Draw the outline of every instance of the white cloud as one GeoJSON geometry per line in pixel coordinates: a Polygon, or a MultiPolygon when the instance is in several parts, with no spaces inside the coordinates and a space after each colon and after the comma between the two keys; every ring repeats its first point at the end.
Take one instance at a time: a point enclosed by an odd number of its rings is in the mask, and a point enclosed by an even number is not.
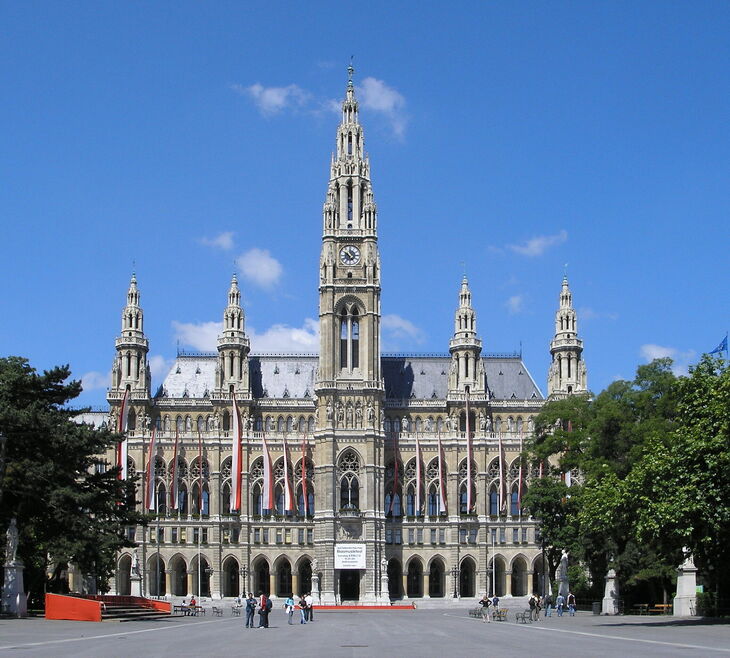
{"type": "Polygon", "coordinates": [[[362,106],[367,109],[381,113],[387,117],[391,125],[394,135],[399,138],[403,138],[407,122],[407,117],[404,112],[406,102],[404,96],[381,80],[367,76],[357,88],[356,92],[362,106]]]}
{"type": "Polygon", "coordinates": [[[523,295],[514,295],[509,297],[505,303],[509,313],[512,314],[518,314],[522,312],[524,308],[525,299],[523,295]]]}
{"type": "Polygon", "coordinates": [[[81,382],[83,391],[86,392],[98,389],[105,389],[111,384],[111,370],[107,373],[101,373],[97,371],[91,371],[82,375],[81,382]]]}
{"type": "Polygon", "coordinates": [[[541,236],[533,237],[523,244],[519,245],[507,245],[511,250],[523,256],[532,257],[541,255],[549,248],[563,243],[568,239],[568,234],[566,230],[562,230],[555,235],[541,236]]]}
{"type": "Polygon", "coordinates": [[[188,346],[200,351],[214,351],[217,347],[217,339],[222,330],[222,322],[185,323],[174,321],[172,323],[175,339],[179,341],[182,345],[188,346]]]}
{"type": "Polygon", "coordinates": [[[293,327],[283,324],[276,324],[259,334],[252,326],[248,332],[251,343],[252,352],[259,353],[318,353],[320,345],[318,321],[306,317],[302,327],[293,327]]]}
{"type": "Polygon", "coordinates": [[[234,245],[233,236],[234,234],[231,230],[226,232],[223,232],[212,238],[203,237],[199,240],[204,245],[219,248],[225,250],[231,250],[234,245]]]}
{"type": "Polygon", "coordinates": [[[696,354],[693,350],[681,351],[677,348],[652,344],[645,344],[640,347],[640,355],[648,362],[661,358],[670,358],[673,360],[672,371],[676,376],[683,376],[687,374],[689,366],[696,359],[696,354]]]}
{"type": "Polygon", "coordinates": [[[294,83],[284,87],[265,87],[259,83],[247,87],[237,84],[232,85],[232,89],[242,95],[252,98],[260,113],[265,116],[270,116],[281,112],[286,109],[302,107],[308,102],[310,94],[294,83]]]}
{"type": "Polygon", "coordinates": [[[238,257],[236,263],[243,277],[262,288],[270,288],[277,284],[283,271],[281,264],[276,259],[271,256],[269,251],[257,248],[253,248],[238,257]]]}
{"type": "Polygon", "coordinates": [[[169,360],[160,355],[153,355],[148,360],[151,375],[154,380],[164,378],[167,374],[172,366],[174,360],[169,360]]]}
{"type": "Polygon", "coordinates": [[[409,338],[417,343],[422,343],[424,340],[424,334],[422,330],[408,320],[396,314],[388,314],[381,317],[381,328],[388,333],[391,339],[409,338]]]}

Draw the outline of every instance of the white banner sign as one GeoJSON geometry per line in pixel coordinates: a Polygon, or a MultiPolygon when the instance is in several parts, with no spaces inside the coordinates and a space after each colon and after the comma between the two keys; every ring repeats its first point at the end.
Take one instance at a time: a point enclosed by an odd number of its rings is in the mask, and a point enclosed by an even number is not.
{"type": "Polygon", "coordinates": [[[334,545],[334,555],[335,569],[366,569],[366,545],[354,543],[340,543],[334,545]]]}

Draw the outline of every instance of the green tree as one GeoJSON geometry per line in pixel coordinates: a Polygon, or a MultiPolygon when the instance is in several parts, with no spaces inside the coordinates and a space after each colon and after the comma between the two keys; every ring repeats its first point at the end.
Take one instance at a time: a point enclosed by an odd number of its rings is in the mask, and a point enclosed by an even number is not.
{"type": "Polygon", "coordinates": [[[121,547],[134,545],[125,538],[125,527],[145,521],[126,501],[134,499],[134,481],[123,482],[118,479],[118,468],[105,469],[103,454],[118,441],[119,435],[74,422],[71,418],[80,412],[65,406],[81,392],[80,381],[68,381],[70,368],[62,365],[39,375],[24,358],[17,357],[0,358],[0,430],[6,437],[6,467],[2,487],[1,527],[6,528],[12,517],[16,517],[20,533],[18,555],[26,564],[25,585],[37,602],[47,587],[47,573],[57,571],[57,565],[72,562],[84,573],[93,576],[102,589],[113,572],[115,555],[121,547]]]}
{"type": "Polygon", "coordinates": [[[667,562],[677,564],[684,548],[691,553],[698,568],[706,574],[716,589],[730,585],[727,564],[730,554],[730,370],[726,361],[705,356],[697,366],[691,369],[689,377],[680,379],[677,424],[671,433],[652,436],[646,445],[641,458],[627,479],[627,496],[636,500],[635,534],[638,540],[650,543],[667,562]]]}

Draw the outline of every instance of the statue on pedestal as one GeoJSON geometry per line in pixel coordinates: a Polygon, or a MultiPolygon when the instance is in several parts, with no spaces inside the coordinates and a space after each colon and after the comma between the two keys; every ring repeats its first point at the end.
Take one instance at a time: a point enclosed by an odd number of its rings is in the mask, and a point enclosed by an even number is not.
{"type": "Polygon", "coordinates": [[[558,594],[562,594],[566,598],[569,592],[568,569],[568,550],[563,549],[559,566],[556,575],[559,582],[558,594]]]}
{"type": "Polygon", "coordinates": [[[16,560],[19,536],[16,519],[14,516],[11,520],[6,532],[6,561],[5,563],[10,565],[15,564],[16,560]]]}

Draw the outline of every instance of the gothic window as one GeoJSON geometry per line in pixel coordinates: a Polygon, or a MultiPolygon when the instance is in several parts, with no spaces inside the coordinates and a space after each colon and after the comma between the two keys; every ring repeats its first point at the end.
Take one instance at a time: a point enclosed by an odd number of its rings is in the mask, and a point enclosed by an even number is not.
{"type": "Polygon", "coordinates": [[[181,483],[178,488],[178,511],[180,515],[187,515],[188,509],[188,493],[187,486],[183,483],[181,483]]]}
{"type": "Polygon", "coordinates": [[[359,368],[359,325],[358,312],[355,307],[352,312],[351,330],[352,362],[352,368],[359,368]]]}
{"type": "Polygon", "coordinates": [[[315,430],[315,418],[312,416],[310,416],[308,424],[308,429],[309,433],[313,433],[315,430]]]}
{"type": "Polygon", "coordinates": [[[510,499],[510,514],[513,516],[519,516],[520,512],[519,507],[519,495],[518,486],[519,485],[515,484],[512,489],[510,499]]]}
{"type": "Polygon", "coordinates": [[[498,459],[494,459],[489,465],[487,472],[489,479],[498,479],[500,475],[499,467],[499,463],[498,459]]]}
{"type": "Polygon", "coordinates": [[[340,362],[341,368],[348,368],[348,363],[347,355],[348,349],[348,318],[346,309],[342,309],[340,323],[340,362]]]}
{"type": "Polygon", "coordinates": [[[286,421],[286,428],[287,432],[293,432],[294,428],[294,424],[293,417],[289,416],[286,421]]]}
{"type": "Polygon", "coordinates": [[[338,462],[338,473],[340,485],[340,509],[359,509],[359,481],[357,476],[360,466],[358,454],[351,450],[346,450],[341,456],[338,462]]]}
{"type": "Polygon", "coordinates": [[[477,471],[476,465],[472,459],[471,465],[471,478],[468,477],[467,464],[467,459],[461,461],[458,472],[459,482],[459,504],[461,513],[470,513],[476,506],[477,499],[476,486],[475,486],[477,471]],[[468,509],[467,487],[470,480],[471,484],[471,509],[468,509]]]}
{"type": "Polygon", "coordinates": [[[260,416],[255,417],[254,426],[255,431],[260,432],[262,432],[264,427],[263,424],[263,418],[260,416]]]}
{"type": "Polygon", "coordinates": [[[513,461],[509,468],[509,478],[512,480],[519,478],[519,469],[520,463],[519,458],[513,461]]]}
{"type": "Polygon", "coordinates": [[[230,510],[231,498],[231,486],[229,482],[225,482],[222,488],[221,495],[221,514],[228,514],[230,510]]]}
{"type": "Polygon", "coordinates": [[[202,459],[202,465],[200,458],[196,458],[191,467],[190,472],[193,479],[197,479],[201,477],[201,470],[202,472],[202,477],[207,480],[209,477],[209,465],[207,459],[202,459]]]}
{"type": "Polygon", "coordinates": [[[432,483],[429,487],[428,491],[427,506],[427,512],[429,516],[436,516],[440,514],[439,503],[440,503],[437,483],[432,483]]]}
{"type": "Polygon", "coordinates": [[[262,483],[257,481],[252,487],[251,491],[251,495],[252,499],[251,502],[251,506],[252,514],[260,516],[263,514],[263,506],[262,483]]]}
{"type": "Polygon", "coordinates": [[[277,484],[274,491],[275,509],[276,513],[283,515],[284,513],[285,500],[284,499],[284,489],[283,484],[277,484]]]}
{"type": "Polygon", "coordinates": [[[197,431],[202,434],[206,430],[204,418],[200,415],[197,420],[197,431]]]}
{"type": "Polygon", "coordinates": [[[490,488],[489,499],[489,514],[492,516],[498,516],[499,512],[499,498],[497,488],[495,485],[490,488]]]}
{"type": "Polygon", "coordinates": [[[412,483],[407,487],[406,494],[406,514],[409,516],[415,516],[417,512],[416,505],[416,492],[415,487],[412,483]]]}
{"type": "Polygon", "coordinates": [[[167,497],[166,488],[164,483],[160,482],[157,486],[157,514],[165,515],[167,511],[167,497]]]}
{"type": "Polygon", "coordinates": [[[391,422],[389,418],[386,418],[384,422],[384,431],[387,433],[391,432],[391,422]]]}
{"type": "MultiPolygon", "coordinates": [[[[348,222],[351,222],[353,218],[353,193],[352,182],[350,181],[347,186],[347,216],[348,222]]],[[[348,223],[348,229],[350,226],[348,223]]]]}
{"type": "Polygon", "coordinates": [[[353,149],[352,138],[352,134],[348,134],[348,149],[347,151],[348,155],[352,155],[353,149]]]}
{"type": "Polygon", "coordinates": [[[277,430],[280,434],[284,432],[285,425],[285,421],[283,417],[279,417],[278,419],[277,426],[277,430]]]}

